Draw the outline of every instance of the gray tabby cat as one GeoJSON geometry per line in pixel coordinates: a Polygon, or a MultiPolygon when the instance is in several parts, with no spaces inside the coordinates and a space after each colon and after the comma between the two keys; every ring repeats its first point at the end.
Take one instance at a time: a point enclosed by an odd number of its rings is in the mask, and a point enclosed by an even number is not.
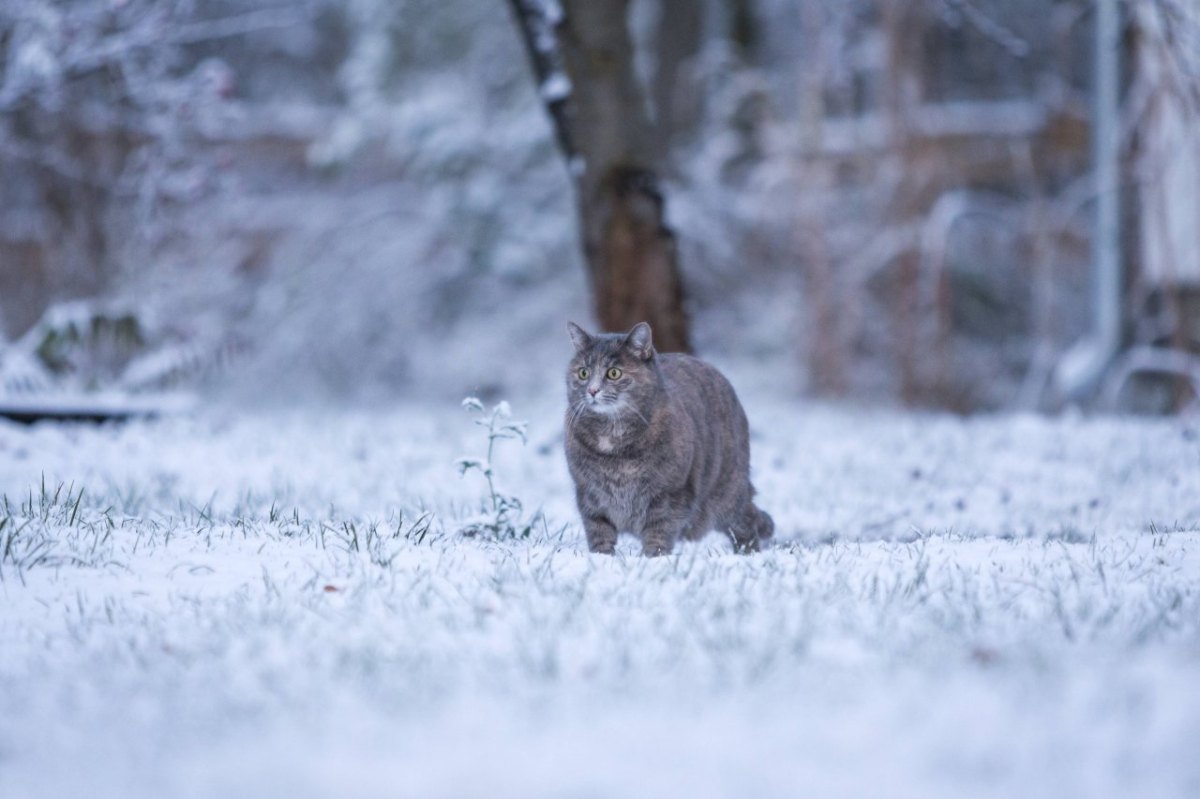
{"type": "Polygon", "coordinates": [[[680,536],[694,541],[715,528],[728,532],[739,552],[753,552],[775,531],[772,518],[753,504],[754,490],[749,479],[749,445],[747,418],[732,386],[715,368],[696,358],[681,354],[657,354],[653,348],[651,327],[643,321],[624,334],[590,335],[572,322],[567,326],[576,350],[567,374],[566,454],[590,551],[611,554],[620,531],[640,537],[645,555],[668,554],[680,536]]]}

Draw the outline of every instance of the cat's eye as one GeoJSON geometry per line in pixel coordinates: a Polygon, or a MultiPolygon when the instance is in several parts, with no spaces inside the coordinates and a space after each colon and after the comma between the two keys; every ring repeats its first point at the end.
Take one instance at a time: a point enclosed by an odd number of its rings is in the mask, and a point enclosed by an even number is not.
{"type": "Polygon", "coordinates": [[[577,377],[581,380],[586,380],[589,376],[589,370],[585,367],[581,367],[577,372],[577,377]]]}
{"type": "Polygon", "coordinates": [[[609,380],[616,380],[620,378],[622,374],[622,370],[616,367],[608,368],[606,375],[609,380]]]}

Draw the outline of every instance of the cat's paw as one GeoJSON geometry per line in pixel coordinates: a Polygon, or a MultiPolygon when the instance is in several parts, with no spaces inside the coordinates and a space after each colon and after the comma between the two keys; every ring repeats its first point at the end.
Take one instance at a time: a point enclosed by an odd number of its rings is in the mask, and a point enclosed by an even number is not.
{"type": "Polygon", "coordinates": [[[734,540],[734,551],[738,554],[752,554],[761,551],[762,547],[762,543],[761,539],[756,537],[740,541],[734,540]]]}

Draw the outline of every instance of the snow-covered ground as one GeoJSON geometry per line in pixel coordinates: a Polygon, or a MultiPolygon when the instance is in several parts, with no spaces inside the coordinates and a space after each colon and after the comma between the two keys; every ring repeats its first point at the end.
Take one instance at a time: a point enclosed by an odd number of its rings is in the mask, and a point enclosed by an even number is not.
{"type": "Polygon", "coordinates": [[[663,559],[590,557],[575,519],[558,430],[557,398],[515,410],[529,420],[530,443],[501,442],[496,467],[501,489],[543,515],[528,538],[509,542],[460,537],[455,531],[480,508],[486,486],[477,472],[458,477],[455,458],[482,455],[486,443],[463,409],[414,406],[378,411],[238,415],[224,411],[117,427],[0,425],[0,741],[0,797],[394,797],[1197,796],[1200,790],[1200,441],[1195,421],[1016,417],[953,418],[803,405],[765,397],[749,402],[760,502],[778,521],[777,547],[743,558],[715,535],[663,559]]]}

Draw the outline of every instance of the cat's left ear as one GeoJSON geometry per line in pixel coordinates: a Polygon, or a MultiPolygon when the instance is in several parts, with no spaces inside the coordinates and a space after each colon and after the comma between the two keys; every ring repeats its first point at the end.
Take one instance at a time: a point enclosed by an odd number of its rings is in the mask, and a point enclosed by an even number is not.
{"type": "Polygon", "coordinates": [[[636,356],[642,360],[648,360],[653,356],[654,352],[652,341],[652,332],[648,323],[640,322],[632,328],[625,338],[624,346],[636,356]]]}

